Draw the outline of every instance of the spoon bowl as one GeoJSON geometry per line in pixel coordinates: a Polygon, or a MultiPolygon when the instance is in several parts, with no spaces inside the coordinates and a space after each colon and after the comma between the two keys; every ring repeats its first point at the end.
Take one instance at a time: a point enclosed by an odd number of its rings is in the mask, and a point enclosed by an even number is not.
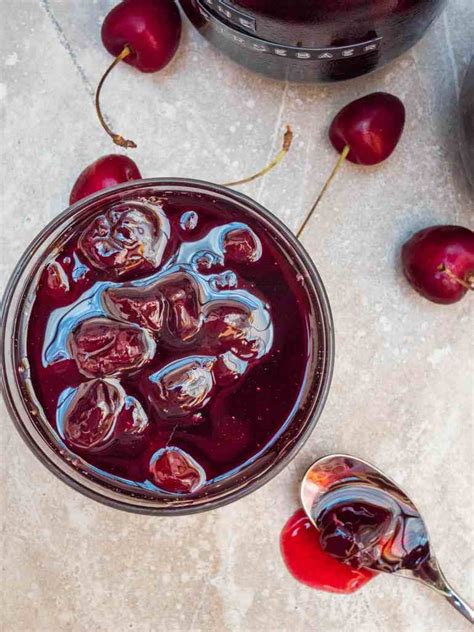
{"type": "Polygon", "coordinates": [[[325,551],[355,568],[368,568],[375,571],[399,575],[406,578],[418,580],[442,595],[465,617],[473,624],[474,611],[451,587],[445,579],[430,545],[428,531],[420,513],[406,493],[393,481],[377,468],[366,461],[345,454],[335,454],[323,457],[314,462],[307,471],[301,484],[301,501],[307,516],[319,532],[321,545],[325,551]]]}

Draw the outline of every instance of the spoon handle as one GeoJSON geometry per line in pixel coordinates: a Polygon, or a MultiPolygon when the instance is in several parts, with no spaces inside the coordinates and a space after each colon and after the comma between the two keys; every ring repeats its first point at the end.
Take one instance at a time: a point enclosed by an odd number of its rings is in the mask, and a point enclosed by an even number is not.
{"type": "Polygon", "coordinates": [[[461,614],[471,623],[474,623],[474,610],[449,584],[441,570],[436,559],[432,559],[414,575],[420,580],[428,586],[440,594],[461,614]]]}
{"type": "Polygon", "coordinates": [[[474,623],[474,610],[459,594],[454,591],[450,585],[446,581],[445,589],[442,593],[448,602],[471,623],[474,623]]]}

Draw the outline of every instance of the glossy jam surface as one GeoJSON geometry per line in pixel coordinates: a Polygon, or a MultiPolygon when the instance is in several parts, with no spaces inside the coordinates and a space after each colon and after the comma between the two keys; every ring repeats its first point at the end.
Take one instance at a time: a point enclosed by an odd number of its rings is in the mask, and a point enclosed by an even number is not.
{"type": "Polygon", "coordinates": [[[37,286],[28,328],[27,352],[33,390],[60,443],[105,475],[145,489],[172,494],[190,493],[254,460],[293,417],[301,393],[310,356],[315,352],[310,336],[314,317],[309,295],[288,254],[262,226],[259,220],[227,202],[198,194],[168,192],[157,198],[126,200],[97,212],[71,231],[66,241],[47,257],[37,286]]]}
{"type": "Polygon", "coordinates": [[[367,568],[385,572],[395,572],[405,569],[418,572],[430,561],[430,550],[427,531],[424,522],[416,508],[407,496],[387,478],[369,465],[355,459],[340,456],[331,458],[313,473],[315,493],[311,514],[319,531],[319,538],[322,549],[329,554],[356,569],[367,568]]]}
{"type": "Polygon", "coordinates": [[[374,572],[367,569],[353,569],[323,550],[320,542],[319,533],[302,509],[296,512],[287,522],[281,533],[280,542],[281,552],[286,565],[291,574],[299,581],[314,588],[337,593],[353,593],[367,583],[374,576],[374,572]]]}

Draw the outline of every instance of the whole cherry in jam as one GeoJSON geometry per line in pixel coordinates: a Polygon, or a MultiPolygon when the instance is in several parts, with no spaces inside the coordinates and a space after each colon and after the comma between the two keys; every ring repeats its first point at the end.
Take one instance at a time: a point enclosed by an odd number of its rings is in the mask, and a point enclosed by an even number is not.
{"type": "Polygon", "coordinates": [[[60,395],[57,412],[57,427],[60,434],[68,444],[80,451],[91,452],[103,452],[112,447],[116,454],[119,450],[125,454],[133,454],[133,450],[143,444],[144,435],[148,425],[148,419],[141,405],[135,398],[127,396],[119,381],[109,378],[89,380],[74,388],[68,388],[60,395]]]}
{"type": "Polygon", "coordinates": [[[172,59],[178,48],[181,32],[181,17],[174,0],[123,0],[108,13],[103,23],[101,33],[102,42],[109,53],[115,57],[114,61],[104,74],[98,86],[96,94],[96,109],[99,120],[103,128],[111,137],[115,144],[127,148],[134,148],[137,144],[113,132],[105,121],[100,108],[100,95],[102,86],[107,76],[117,63],[124,61],[144,73],[152,73],[163,69],[172,59]]]}
{"type": "Polygon", "coordinates": [[[71,191],[69,201],[71,205],[83,198],[96,192],[118,184],[133,180],[141,179],[141,174],[136,164],[133,160],[126,156],[118,154],[111,154],[99,158],[84,169],[75,182],[71,191]]]}
{"type": "Polygon", "coordinates": [[[136,325],[122,322],[103,317],[96,317],[80,322],[76,328],[70,333],[68,344],[70,354],[76,363],[78,370],[86,377],[117,376],[124,372],[139,369],[155,356],[156,344],[150,332],[136,325]]]}
{"type": "Polygon", "coordinates": [[[340,561],[324,550],[320,541],[319,533],[307,516],[303,509],[299,509],[286,523],[281,533],[280,540],[280,549],[286,565],[291,574],[299,581],[311,587],[331,592],[342,593],[352,593],[361,588],[374,577],[375,573],[368,569],[354,569],[340,561]]]}
{"type": "Polygon", "coordinates": [[[138,205],[132,202],[127,204],[119,205],[96,216],[79,237],[78,245],[82,254],[94,268],[113,273],[118,277],[133,271],[150,271],[156,268],[161,262],[169,237],[169,222],[163,214],[143,204],[138,205]]]}
{"type": "Polygon", "coordinates": [[[402,247],[401,255],[404,274],[411,285],[417,292],[432,302],[443,304],[455,303],[464,297],[467,292],[474,289],[474,232],[466,227],[449,225],[440,225],[426,228],[413,235],[402,247]]]}
{"type": "Polygon", "coordinates": [[[165,447],[154,454],[150,462],[150,472],[151,478],[157,487],[167,492],[175,494],[191,493],[198,490],[204,484],[206,479],[204,470],[192,457],[183,450],[175,447],[165,447]]]}
{"type": "Polygon", "coordinates": [[[384,536],[389,525],[391,517],[390,511],[380,506],[353,500],[346,504],[342,503],[338,506],[333,507],[328,511],[321,512],[317,518],[317,526],[319,530],[319,538],[322,549],[336,558],[349,561],[355,558],[363,550],[373,546],[384,536]]]}
{"type": "Polygon", "coordinates": [[[62,265],[57,261],[53,261],[47,266],[45,275],[46,279],[46,286],[53,296],[60,293],[63,294],[69,291],[70,287],[69,279],[62,265]]]}
{"type": "Polygon", "coordinates": [[[165,419],[189,417],[203,408],[209,403],[215,386],[215,380],[211,371],[216,359],[212,357],[199,356],[176,360],[148,378],[152,383],[149,399],[160,417],[165,419]]]}

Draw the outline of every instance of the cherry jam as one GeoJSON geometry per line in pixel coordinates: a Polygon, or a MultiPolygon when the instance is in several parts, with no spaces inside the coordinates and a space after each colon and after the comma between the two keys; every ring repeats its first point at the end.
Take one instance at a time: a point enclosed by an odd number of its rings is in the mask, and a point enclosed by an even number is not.
{"type": "Polygon", "coordinates": [[[312,524],[302,508],[296,512],[287,522],[281,533],[280,542],[281,553],[288,569],[295,579],[313,588],[338,593],[352,593],[363,587],[376,573],[367,569],[354,569],[329,554],[322,547],[317,529],[312,524]]]}
{"type": "Polygon", "coordinates": [[[327,464],[320,467],[318,486],[319,492],[315,495],[311,510],[311,514],[318,530],[321,547],[324,551],[354,568],[367,568],[390,573],[405,569],[418,570],[430,560],[430,550],[428,536],[424,521],[410,499],[388,479],[369,465],[359,460],[341,456],[328,459],[327,464]]]}
{"type": "Polygon", "coordinates": [[[314,355],[314,311],[307,291],[289,256],[256,218],[224,201],[197,194],[167,191],[158,198],[138,198],[107,205],[70,230],[68,238],[47,255],[35,291],[27,332],[27,357],[32,388],[46,418],[66,453],[78,456],[112,481],[122,481],[136,488],[171,495],[191,494],[243,467],[258,455],[286,426],[301,398],[309,360],[314,355]]]}
{"type": "Polygon", "coordinates": [[[433,567],[426,527],[418,511],[409,498],[393,483],[370,465],[347,456],[333,456],[324,458],[314,464],[306,476],[303,491],[303,502],[313,521],[301,509],[288,521],[281,533],[281,548],[283,557],[291,573],[299,580],[313,587],[338,592],[352,592],[358,589],[377,572],[397,572],[405,569],[413,572],[414,576],[427,578],[433,575],[433,567]]]}

